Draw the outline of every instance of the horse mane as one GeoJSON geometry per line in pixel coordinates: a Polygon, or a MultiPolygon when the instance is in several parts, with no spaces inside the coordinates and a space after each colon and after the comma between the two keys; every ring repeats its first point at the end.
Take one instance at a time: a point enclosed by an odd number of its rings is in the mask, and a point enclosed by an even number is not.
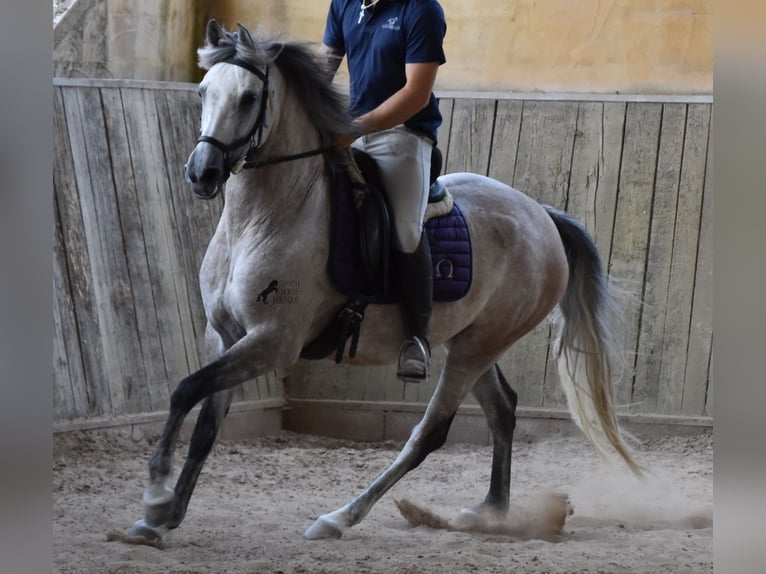
{"type": "Polygon", "coordinates": [[[211,38],[210,26],[204,46],[198,49],[199,66],[205,70],[232,57],[236,57],[256,67],[262,68],[269,64],[275,64],[283,75],[289,88],[294,92],[313,124],[325,141],[331,140],[334,135],[351,132],[351,117],[347,110],[347,99],[332,83],[333,75],[329,67],[317,53],[310,42],[286,41],[279,36],[264,37],[258,28],[253,35],[243,25],[238,25],[238,32],[230,32],[218,26],[220,36],[211,38]]]}

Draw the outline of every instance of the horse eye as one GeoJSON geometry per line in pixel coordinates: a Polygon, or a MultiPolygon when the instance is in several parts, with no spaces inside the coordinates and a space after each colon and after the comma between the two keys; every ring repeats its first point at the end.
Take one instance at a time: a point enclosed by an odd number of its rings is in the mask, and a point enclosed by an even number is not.
{"type": "Polygon", "coordinates": [[[202,86],[197,89],[197,93],[200,98],[204,98],[205,94],[205,90],[202,86]]]}
{"type": "Polygon", "coordinates": [[[245,108],[251,107],[255,104],[257,97],[256,93],[250,91],[243,93],[240,99],[239,103],[240,107],[245,108]]]}

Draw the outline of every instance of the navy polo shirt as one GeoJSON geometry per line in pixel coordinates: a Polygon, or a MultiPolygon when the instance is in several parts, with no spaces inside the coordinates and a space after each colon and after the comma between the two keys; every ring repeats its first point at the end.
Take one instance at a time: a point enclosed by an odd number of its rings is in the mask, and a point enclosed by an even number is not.
{"type": "MultiPolygon", "coordinates": [[[[350,80],[350,111],[353,116],[359,116],[375,108],[404,86],[406,82],[405,63],[436,62],[443,64],[446,60],[443,49],[443,39],[446,33],[446,23],[443,11],[437,0],[381,0],[373,7],[363,11],[361,0],[332,0],[328,15],[323,41],[325,45],[343,52],[347,57],[350,80]]],[[[432,92],[428,105],[404,124],[411,129],[426,135],[436,141],[436,132],[442,120],[436,99],[432,92]]]]}

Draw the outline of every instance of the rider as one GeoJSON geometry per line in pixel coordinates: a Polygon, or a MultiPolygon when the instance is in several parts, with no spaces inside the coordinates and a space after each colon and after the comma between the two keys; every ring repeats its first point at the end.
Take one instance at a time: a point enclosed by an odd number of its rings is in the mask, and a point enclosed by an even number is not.
{"type": "Polygon", "coordinates": [[[331,0],[322,46],[333,73],[337,71],[343,56],[347,56],[350,81],[350,112],[355,118],[356,133],[338,136],[336,146],[341,150],[351,145],[366,152],[377,161],[393,213],[394,241],[406,339],[400,350],[397,376],[403,380],[423,380],[428,378],[430,354],[429,329],[432,301],[432,270],[430,250],[422,227],[428,198],[431,155],[442,119],[435,96],[432,91],[439,66],[446,61],[443,49],[446,23],[443,11],[437,0],[360,0],[331,0]]]}

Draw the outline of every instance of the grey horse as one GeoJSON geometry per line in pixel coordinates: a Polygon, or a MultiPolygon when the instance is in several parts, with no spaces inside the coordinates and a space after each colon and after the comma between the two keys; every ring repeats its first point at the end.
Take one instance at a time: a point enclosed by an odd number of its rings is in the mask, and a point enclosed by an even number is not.
{"type": "MultiPolygon", "coordinates": [[[[149,465],[149,476],[143,497],[144,515],[128,533],[154,540],[181,523],[202,467],[230,405],[233,388],[257,376],[291,367],[300,359],[302,349],[325,329],[348,299],[333,287],[326,270],[329,248],[331,187],[325,155],[334,134],[347,133],[349,120],[342,95],[334,89],[318,55],[309,44],[259,37],[240,25],[233,33],[210,21],[204,46],[198,50],[201,65],[207,72],[199,87],[202,100],[201,136],[188,161],[185,172],[195,196],[212,198],[225,188],[225,207],[200,269],[200,285],[207,321],[205,341],[210,363],[182,380],[171,396],[169,416],[149,465]],[[173,455],[182,421],[192,408],[204,399],[185,463],[174,489],[168,485],[173,455]],[[263,305],[255,298],[274,278],[288,278],[300,288],[292,304],[263,305]]],[[[456,302],[434,304],[431,329],[433,345],[446,348],[446,362],[424,415],[391,465],[364,491],[337,510],[319,517],[304,533],[308,539],[337,537],[366,516],[374,504],[399,480],[443,444],[459,405],[471,391],[486,415],[494,445],[488,495],[471,513],[506,513],[509,507],[511,452],[517,397],[496,363],[513,343],[551,314],[556,326],[554,349],[571,416],[600,453],[619,456],[636,474],[642,472],[622,440],[613,405],[612,376],[618,356],[613,324],[617,309],[594,244],[582,225],[563,212],[542,205],[502,183],[473,173],[454,173],[439,178],[468,220],[474,251],[473,282],[467,294],[456,302]]],[[[404,334],[396,305],[370,305],[352,365],[381,365],[395,362],[404,334]]]]}

